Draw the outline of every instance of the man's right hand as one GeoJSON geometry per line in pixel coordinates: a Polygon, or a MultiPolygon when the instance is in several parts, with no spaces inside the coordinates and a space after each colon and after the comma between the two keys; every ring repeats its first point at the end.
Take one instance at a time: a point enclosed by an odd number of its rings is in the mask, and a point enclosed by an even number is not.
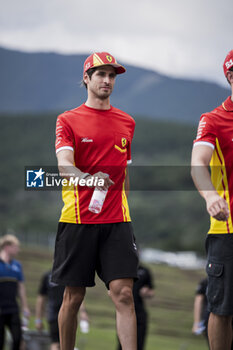
{"type": "Polygon", "coordinates": [[[215,192],[209,191],[209,192],[205,199],[206,201],[207,210],[210,215],[217,220],[222,221],[227,221],[229,216],[229,210],[228,205],[225,199],[220,196],[219,195],[219,194],[215,192]]]}
{"type": "Polygon", "coordinates": [[[98,178],[98,180],[101,179],[105,180],[104,181],[104,185],[102,186],[97,186],[99,185],[95,186],[100,190],[108,190],[108,188],[112,185],[114,185],[114,183],[110,178],[108,174],[102,172],[98,172],[85,178],[85,180],[89,179],[91,177],[98,178]]]}

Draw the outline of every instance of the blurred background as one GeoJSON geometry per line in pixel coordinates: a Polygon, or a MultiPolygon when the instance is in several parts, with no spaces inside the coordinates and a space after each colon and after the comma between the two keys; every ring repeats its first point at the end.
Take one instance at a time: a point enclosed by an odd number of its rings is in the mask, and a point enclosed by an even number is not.
{"type": "MultiPolygon", "coordinates": [[[[32,312],[31,328],[33,328],[33,313],[40,276],[52,265],[54,240],[62,204],[60,191],[25,191],[25,167],[56,166],[56,159],[54,150],[56,117],[65,110],[72,109],[85,101],[86,91],[80,84],[85,57],[94,51],[107,51],[114,55],[127,69],[127,74],[118,77],[111,101],[113,105],[132,115],[137,120],[132,149],[133,164],[130,169],[131,189],[129,200],[136,238],[140,246],[142,260],[151,269],[156,285],[155,297],[149,301],[150,325],[146,349],[207,349],[205,339],[191,335],[193,302],[195,289],[201,277],[205,276],[204,267],[205,256],[204,242],[209,223],[204,203],[192,186],[189,175],[189,166],[192,147],[200,115],[220,104],[230,93],[223,74],[222,65],[226,55],[232,47],[230,39],[233,34],[231,15],[233,8],[232,1],[203,0],[189,1],[182,0],[144,1],[133,0],[113,2],[106,1],[44,0],[37,2],[33,0],[3,2],[0,17],[0,137],[1,141],[0,156],[1,161],[0,184],[0,234],[13,233],[21,240],[22,246],[20,257],[25,272],[27,292],[32,312]]],[[[91,321],[90,334],[78,336],[77,345],[81,349],[114,349],[116,339],[113,307],[102,284],[97,280],[97,287],[87,291],[87,306],[91,321]]]]}

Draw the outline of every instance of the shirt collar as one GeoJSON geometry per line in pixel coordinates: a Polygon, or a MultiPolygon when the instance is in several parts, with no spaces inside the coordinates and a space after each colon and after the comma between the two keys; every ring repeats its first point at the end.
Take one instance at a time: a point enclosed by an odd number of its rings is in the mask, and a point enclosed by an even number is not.
{"type": "Polygon", "coordinates": [[[230,96],[222,103],[222,108],[223,106],[224,110],[231,112],[233,112],[233,103],[231,99],[231,96],[230,96]]]}

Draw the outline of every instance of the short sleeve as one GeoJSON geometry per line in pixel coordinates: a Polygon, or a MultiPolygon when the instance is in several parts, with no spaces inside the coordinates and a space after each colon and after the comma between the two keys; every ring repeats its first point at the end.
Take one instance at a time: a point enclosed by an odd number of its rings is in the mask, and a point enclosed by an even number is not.
{"type": "Polygon", "coordinates": [[[152,280],[152,277],[150,271],[146,268],[144,268],[145,272],[145,275],[144,286],[148,286],[150,289],[154,289],[154,284],[152,280]]]}
{"type": "Polygon", "coordinates": [[[132,125],[130,137],[130,141],[128,145],[127,152],[127,164],[131,164],[132,163],[131,150],[131,144],[133,139],[135,127],[135,123],[136,122],[132,123],[132,125]]]}
{"type": "Polygon", "coordinates": [[[42,277],[38,291],[38,294],[43,295],[47,295],[48,293],[48,274],[46,274],[42,277]]]}
{"type": "Polygon", "coordinates": [[[128,145],[127,152],[127,164],[131,164],[132,163],[131,154],[131,140],[128,145]]]}
{"type": "Polygon", "coordinates": [[[24,282],[25,278],[24,280],[23,268],[22,270],[22,266],[18,261],[18,266],[19,270],[18,279],[20,282],[24,282]]]}
{"type": "Polygon", "coordinates": [[[216,129],[214,124],[213,117],[210,115],[202,115],[202,117],[200,119],[199,125],[198,127],[196,139],[194,141],[194,146],[198,145],[199,144],[207,145],[213,148],[214,149],[215,148],[216,136],[216,129]]]}
{"type": "Polygon", "coordinates": [[[56,152],[57,154],[60,150],[67,149],[74,150],[74,139],[73,134],[71,129],[67,123],[65,119],[61,114],[59,117],[58,115],[56,126],[56,142],[55,144],[56,152]]]}
{"type": "Polygon", "coordinates": [[[207,284],[207,279],[202,279],[204,280],[201,280],[196,289],[196,295],[204,295],[206,294],[207,284]]]}

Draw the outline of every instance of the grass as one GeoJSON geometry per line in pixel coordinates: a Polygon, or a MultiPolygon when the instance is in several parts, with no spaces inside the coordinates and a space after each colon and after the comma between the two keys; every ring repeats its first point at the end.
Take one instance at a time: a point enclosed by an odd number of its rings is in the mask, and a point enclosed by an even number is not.
{"type": "MultiPolygon", "coordinates": [[[[147,308],[150,320],[147,341],[145,350],[202,350],[207,349],[206,341],[202,336],[196,337],[191,334],[192,322],[192,314],[195,289],[199,281],[204,275],[204,271],[200,270],[194,270],[188,271],[162,265],[152,265],[146,265],[150,268],[155,280],[155,297],[151,300],[147,300],[147,308]]],[[[96,284],[95,288],[87,288],[86,305],[90,319],[90,331],[87,335],[80,333],[79,328],[77,335],[77,345],[80,350],[105,350],[116,349],[115,313],[113,304],[107,294],[106,288],[100,280],[96,277],[96,284]]],[[[34,247],[30,248],[23,248],[20,254],[19,259],[23,265],[26,281],[26,286],[29,303],[32,314],[30,325],[30,329],[34,328],[33,316],[34,316],[35,303],[40,279],[43,273],[52,267],[52,254],[48,250],[34,247]]]]}

